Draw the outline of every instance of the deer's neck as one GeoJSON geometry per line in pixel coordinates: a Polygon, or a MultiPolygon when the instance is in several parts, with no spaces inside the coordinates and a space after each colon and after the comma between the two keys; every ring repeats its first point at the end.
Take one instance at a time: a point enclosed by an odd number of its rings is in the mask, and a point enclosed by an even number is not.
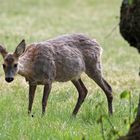
{"type": "Polygon", "coordinates": [[[20,75],[25,77],[26,79],[29,74],[29,70],[28,69],[29,65],[28,64],[25,60],[24,58],[19,58],[18,67],[18,74],[20,74],[20,75]]]}
{"type": "Polygon", "coordinates": [[[18,64],[18,74],[22,75],[23,77],[24,72],[25,72],[23,64],[19,63],[18,64]]]}

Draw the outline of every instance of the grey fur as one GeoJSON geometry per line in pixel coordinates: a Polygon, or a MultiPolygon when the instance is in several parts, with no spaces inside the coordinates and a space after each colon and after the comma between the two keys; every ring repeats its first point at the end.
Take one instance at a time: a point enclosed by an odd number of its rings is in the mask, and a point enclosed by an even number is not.
{"type": "Polygon", "coordinates": [[[32,44],[28,46],[24,54],[19,58],[19,62],[22,67],[19,68],[19,74],[25,76],[27,80],[32,82],[34,84],[46,84],[46,82],[52,81],[56,81],[63,82],[76,79],[79,79],[81,74],[85,72],[89,75],[94,72],[95,72],[95,76],[98,71],[101,75],[101,67],[100,62],[101,50],[102,50],[95,40],[92,40],[85,36],[81,34],[73,34],[71,35],[66,35],[50,40],[32,44]]]}

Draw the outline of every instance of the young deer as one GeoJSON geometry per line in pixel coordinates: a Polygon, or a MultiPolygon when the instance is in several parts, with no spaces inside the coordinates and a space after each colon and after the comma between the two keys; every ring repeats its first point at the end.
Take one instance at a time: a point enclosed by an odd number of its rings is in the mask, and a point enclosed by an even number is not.
{"type": "Polygon", "coordinates": [[[78,92],[79,96],[75,107],[73,111],[73,115],[76,115],[88,92],[85,86],[80,77],[83,72],[84,72],[99,85],[104,92],[107,98],[108,104],[108,109],[110,114],[112,114],[112,102],[113,98],[112,93],[112,89],[110,85],[104,79],[102,75],[100,58],[101,54],[101,48],[95,40],[90,39],[84,35],[80,34],[73,34],[69,35],[65,35],[49,40],[37,43],[30,44],[25,50],[26,45],[24,40],[18,45],[14,53],[8,53],[4,47],[0,46],[0,53],[2,54],[4,61],[3,67],[5,74],[5,80],[8,82],[12,82],[16,73],[20,74],[20,75],[24,76],[29,83],[29,100],[28,113],[32,112],[31,111],[34,97],[36,88],[38,84],[44,85],[44,89],[42,101],[42,112],[44,115],[49,94],[51,90],[51,86],[53,81],[57,81],[62,82],[71,81],[76,88],[78,92]]]}

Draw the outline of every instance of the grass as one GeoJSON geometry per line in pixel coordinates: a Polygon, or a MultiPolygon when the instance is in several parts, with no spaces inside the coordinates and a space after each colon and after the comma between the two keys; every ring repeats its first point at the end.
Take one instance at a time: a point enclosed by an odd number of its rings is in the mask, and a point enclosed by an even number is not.
{"type": "MultiPolygon", "coordinates": [[[[10,1],[6,0],[0,0],[0,41],[9,51],[13,51],[19,42],[24,38],[28,44],[29,43],[48,39],[62,34],[80,32],[87,34],[92,37],[97,39],[100,43],[104,50],[102,58],[104,76],[112,86],[114,94],[114,100],[113,104],[114,108],[114,115],[109,118],[116,130],[118,130],[120,134],[124,134],[128,131],[129,102],[125,99],[120,100],[120,94],[125,90],[131,91],[132,95],[132,121],[135,114],[133,113],[138,101],[138,95],[140,91],[138,72],[139,63],[140,63],[139,55],[135,49],[130,47],[121,37],[119,31],[118,26],[109,37],[105,37],[109,34],[113,27],[119,23],[119,13],[121,2],[123,0],[114,0],[111,2],[108,0],[97,1],[99,0],[74,0],[76,1],[69,0],[65,1],[65,0],[20,0],[21,1],[14,0],[10,1]]],[[[46,115],[42,119],[41,114],[41,109],[42,87],[38,87],[33,107],[33,112],[34,117],[30,117],[27,115],[28,95],[28,86],[23,77],[17,76],[12,84],[7,84],[4,80],[4,74],[2,68],[0,70],[0,129],[0,139],[5,140],[45,140],[43,139],[52,140],[79,140],[83,139],[90,140],[101,140],[102,138],[101,127],[99,121],[98,121],[103,111],[98,104],[100,103],[105,111],[105,116],[107,115],[107,102],[104,94],[96,84],[85,75],[83,73],[82,78],[89,91],[88,95],[76,118],[71,118],[71,114],[77,99],[77,94],[75,88],[70,82],[64,83],[54,83],[49,99],[47,111],[46,115]]],[[[116,139],[117,135],[110,136],[111,126],[106,118],[104,116],[103,120],[105,137],[111,139],[116,139]]],[[[2,65],[2,57],[0,57],[0,62],[2,65]]]]}

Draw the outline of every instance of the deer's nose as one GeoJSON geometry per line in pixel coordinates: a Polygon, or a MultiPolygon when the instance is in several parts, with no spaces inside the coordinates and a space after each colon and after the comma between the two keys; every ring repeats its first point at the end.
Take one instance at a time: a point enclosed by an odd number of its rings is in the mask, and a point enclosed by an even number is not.
{"type": "Polygon", "coordinates": [[[7,82],[11,82],[15,79],[12,77],[7,77],[5,79],[7,82]]]}

